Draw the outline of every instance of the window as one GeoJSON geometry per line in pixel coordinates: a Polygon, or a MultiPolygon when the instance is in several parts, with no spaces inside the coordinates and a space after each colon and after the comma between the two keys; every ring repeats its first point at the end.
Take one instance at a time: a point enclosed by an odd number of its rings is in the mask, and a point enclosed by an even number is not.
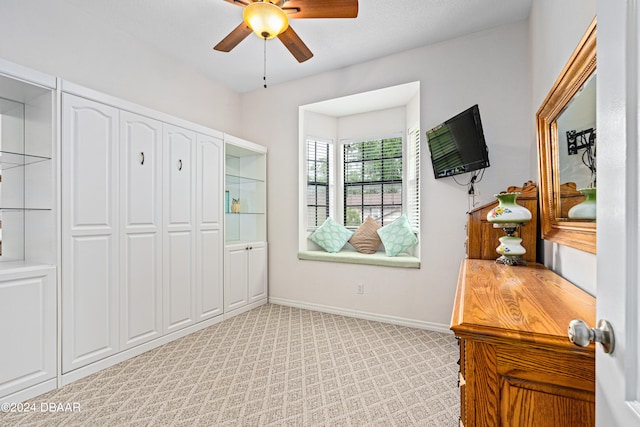
{"type": "Polygon", "coordinates": [[[420,187],[419,176],[420,142],[419,127],[415,126],[408,130],[406,142],[400,134],[386,137],[341,141],[338,145],[331,141],[311,137],[306,140],[305,154],[306,168],[306,230],[312,230],[318,227],[330,216],[341,221],[348,227],[356,228],[370,215],[383,226],[391,223],[403,213],[406,213],[415,231],[419,232],[419,209],[420,187]]]}
{"type": "Polygon", "coordinates": [[[331,141],[322,141],[314,139],[307,139],[307,225],[312,228],[320,226],[330,215],[330,177],[333,169],[331,160],[333,149],[331,141]]]}
{"type": "Polygon", "coordinates": [[[383,226],[390,223],[402,214],[403,200],[402,194],[403,170],[402,137],[397,137],[347,142],[343,144],[343,188],[344,202],[343,217],[344,225],[357,227],[365,220],[367,216],[371,216],[383,226]]]}

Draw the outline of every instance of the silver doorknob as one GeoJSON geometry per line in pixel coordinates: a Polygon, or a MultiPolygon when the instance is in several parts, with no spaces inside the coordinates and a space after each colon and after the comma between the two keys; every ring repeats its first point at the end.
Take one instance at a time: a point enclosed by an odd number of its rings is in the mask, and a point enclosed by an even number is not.
{"type": "Polygon", "coordinates": [[[569,323],[568,334],[570,341],[576,345],[586,347],[591,341],[601,343],[605,353],[613,353],[615,344],[613,329],[608,321],[602,319],[598,321],[596,328],[589,328],[585,322],[581,320],[573,320],[569,323]]]}

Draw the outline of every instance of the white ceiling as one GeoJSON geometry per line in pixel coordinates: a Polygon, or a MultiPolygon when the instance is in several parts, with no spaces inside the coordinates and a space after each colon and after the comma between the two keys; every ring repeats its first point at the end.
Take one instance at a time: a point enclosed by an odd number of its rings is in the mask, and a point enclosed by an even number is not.
{"type": "MultiPolygon", "coordinates": [[[[272,85],[351,65],[505,24],[527,19],[532,0],[359,0],[359,16],[354,19],[307,19],[291,20],[290,24],[315,55],[300,65],[277,39],[267,41],[267,83],[272,85]]],[[[211,49],[242,21],[242,8],[220,0],[65,0],[80,9],[133,36],[164,54],[195,68],[208,77],[238,92],[248,92],[262,87],[264,41],[252,34],[229,53],[218,52],[211,49]]]]}

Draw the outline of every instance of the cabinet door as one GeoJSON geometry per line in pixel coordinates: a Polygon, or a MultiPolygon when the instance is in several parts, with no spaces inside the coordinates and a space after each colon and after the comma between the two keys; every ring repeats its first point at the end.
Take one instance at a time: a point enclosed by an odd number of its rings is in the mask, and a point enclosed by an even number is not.
{"type": "Polygon", "coordinates": [[[224,286],[224,299],[225,313],[241,307],[248,303],[248,290],[247,286],[248,276],[247,266],[248,258],[248,245],[233,245],[226,247],[225,251],[224,286]]]}
{"type": "Polygon", "coordinates": [[[118,225],[119,208],[118,197],[118,109],[64,93],[62,100],[62,308],[62,372],[67,372],[116,353],[119,349],[118,328],[118,225]]]}
{"type": "Polygon", "coordinates": [[[196,133],[174,126],[163,124],[164,178],[164,198],[163,285],[164,329],[165,334],[195,323],[195,304],[196,300],[195,277],[195,185],[195,169],[193,160],[196,142],[196,133]]]}
{"type": "Polygon", "coordinates": [[[221,139],[203,135],[197,135],[197,191],[196,204],[197,246],[196,250],[197,256],[197,320],[203,320],[223,313],[223,237],[221,220],[222,214],[222,195],[223,147],[221,139]]]}
{"type": "Polygon", "coordinates": [[[0,351],[0,397],[19,391],[47,380],[55,378],[57,365],[56,348],[56,292],[55,267],[32,272],[13,274],[4,277],[0,284],[0,337],[2,337],[2,351],[0,351]]]}
{"type": "Polygon", "coordinates": [[[254,243],[249,245],[248,257],[248,281],[249,303],[258,301],[267,297],[267,247],[266,243],[254,243]]]}
{"type": "Polygon", "coordinates": [[[154,120],[127,112],[120,111],[120,138],[121,144],[120,177],[121,210],[120,299],[121,303],[120,326],[121,348],[126,349],[150,340],[162,334],[162,225],[161,221],[162,199],[162,124],[154,120]]]}

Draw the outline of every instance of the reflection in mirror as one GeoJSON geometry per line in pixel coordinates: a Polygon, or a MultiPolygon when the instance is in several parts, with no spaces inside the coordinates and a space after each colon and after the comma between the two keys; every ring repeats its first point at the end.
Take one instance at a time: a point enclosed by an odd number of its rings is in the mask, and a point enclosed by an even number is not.
{"type": "Polygon", "coordinates": [[[557,118],[557,150],[559,182],[560,186],[559,190],[560,196],[556,213],[557,219],[587,220],[595,222],[595,203],[585,202],[586,196],[595,199],[596,176],[596,72],[591,76],[578,91],[557,118]]]}

